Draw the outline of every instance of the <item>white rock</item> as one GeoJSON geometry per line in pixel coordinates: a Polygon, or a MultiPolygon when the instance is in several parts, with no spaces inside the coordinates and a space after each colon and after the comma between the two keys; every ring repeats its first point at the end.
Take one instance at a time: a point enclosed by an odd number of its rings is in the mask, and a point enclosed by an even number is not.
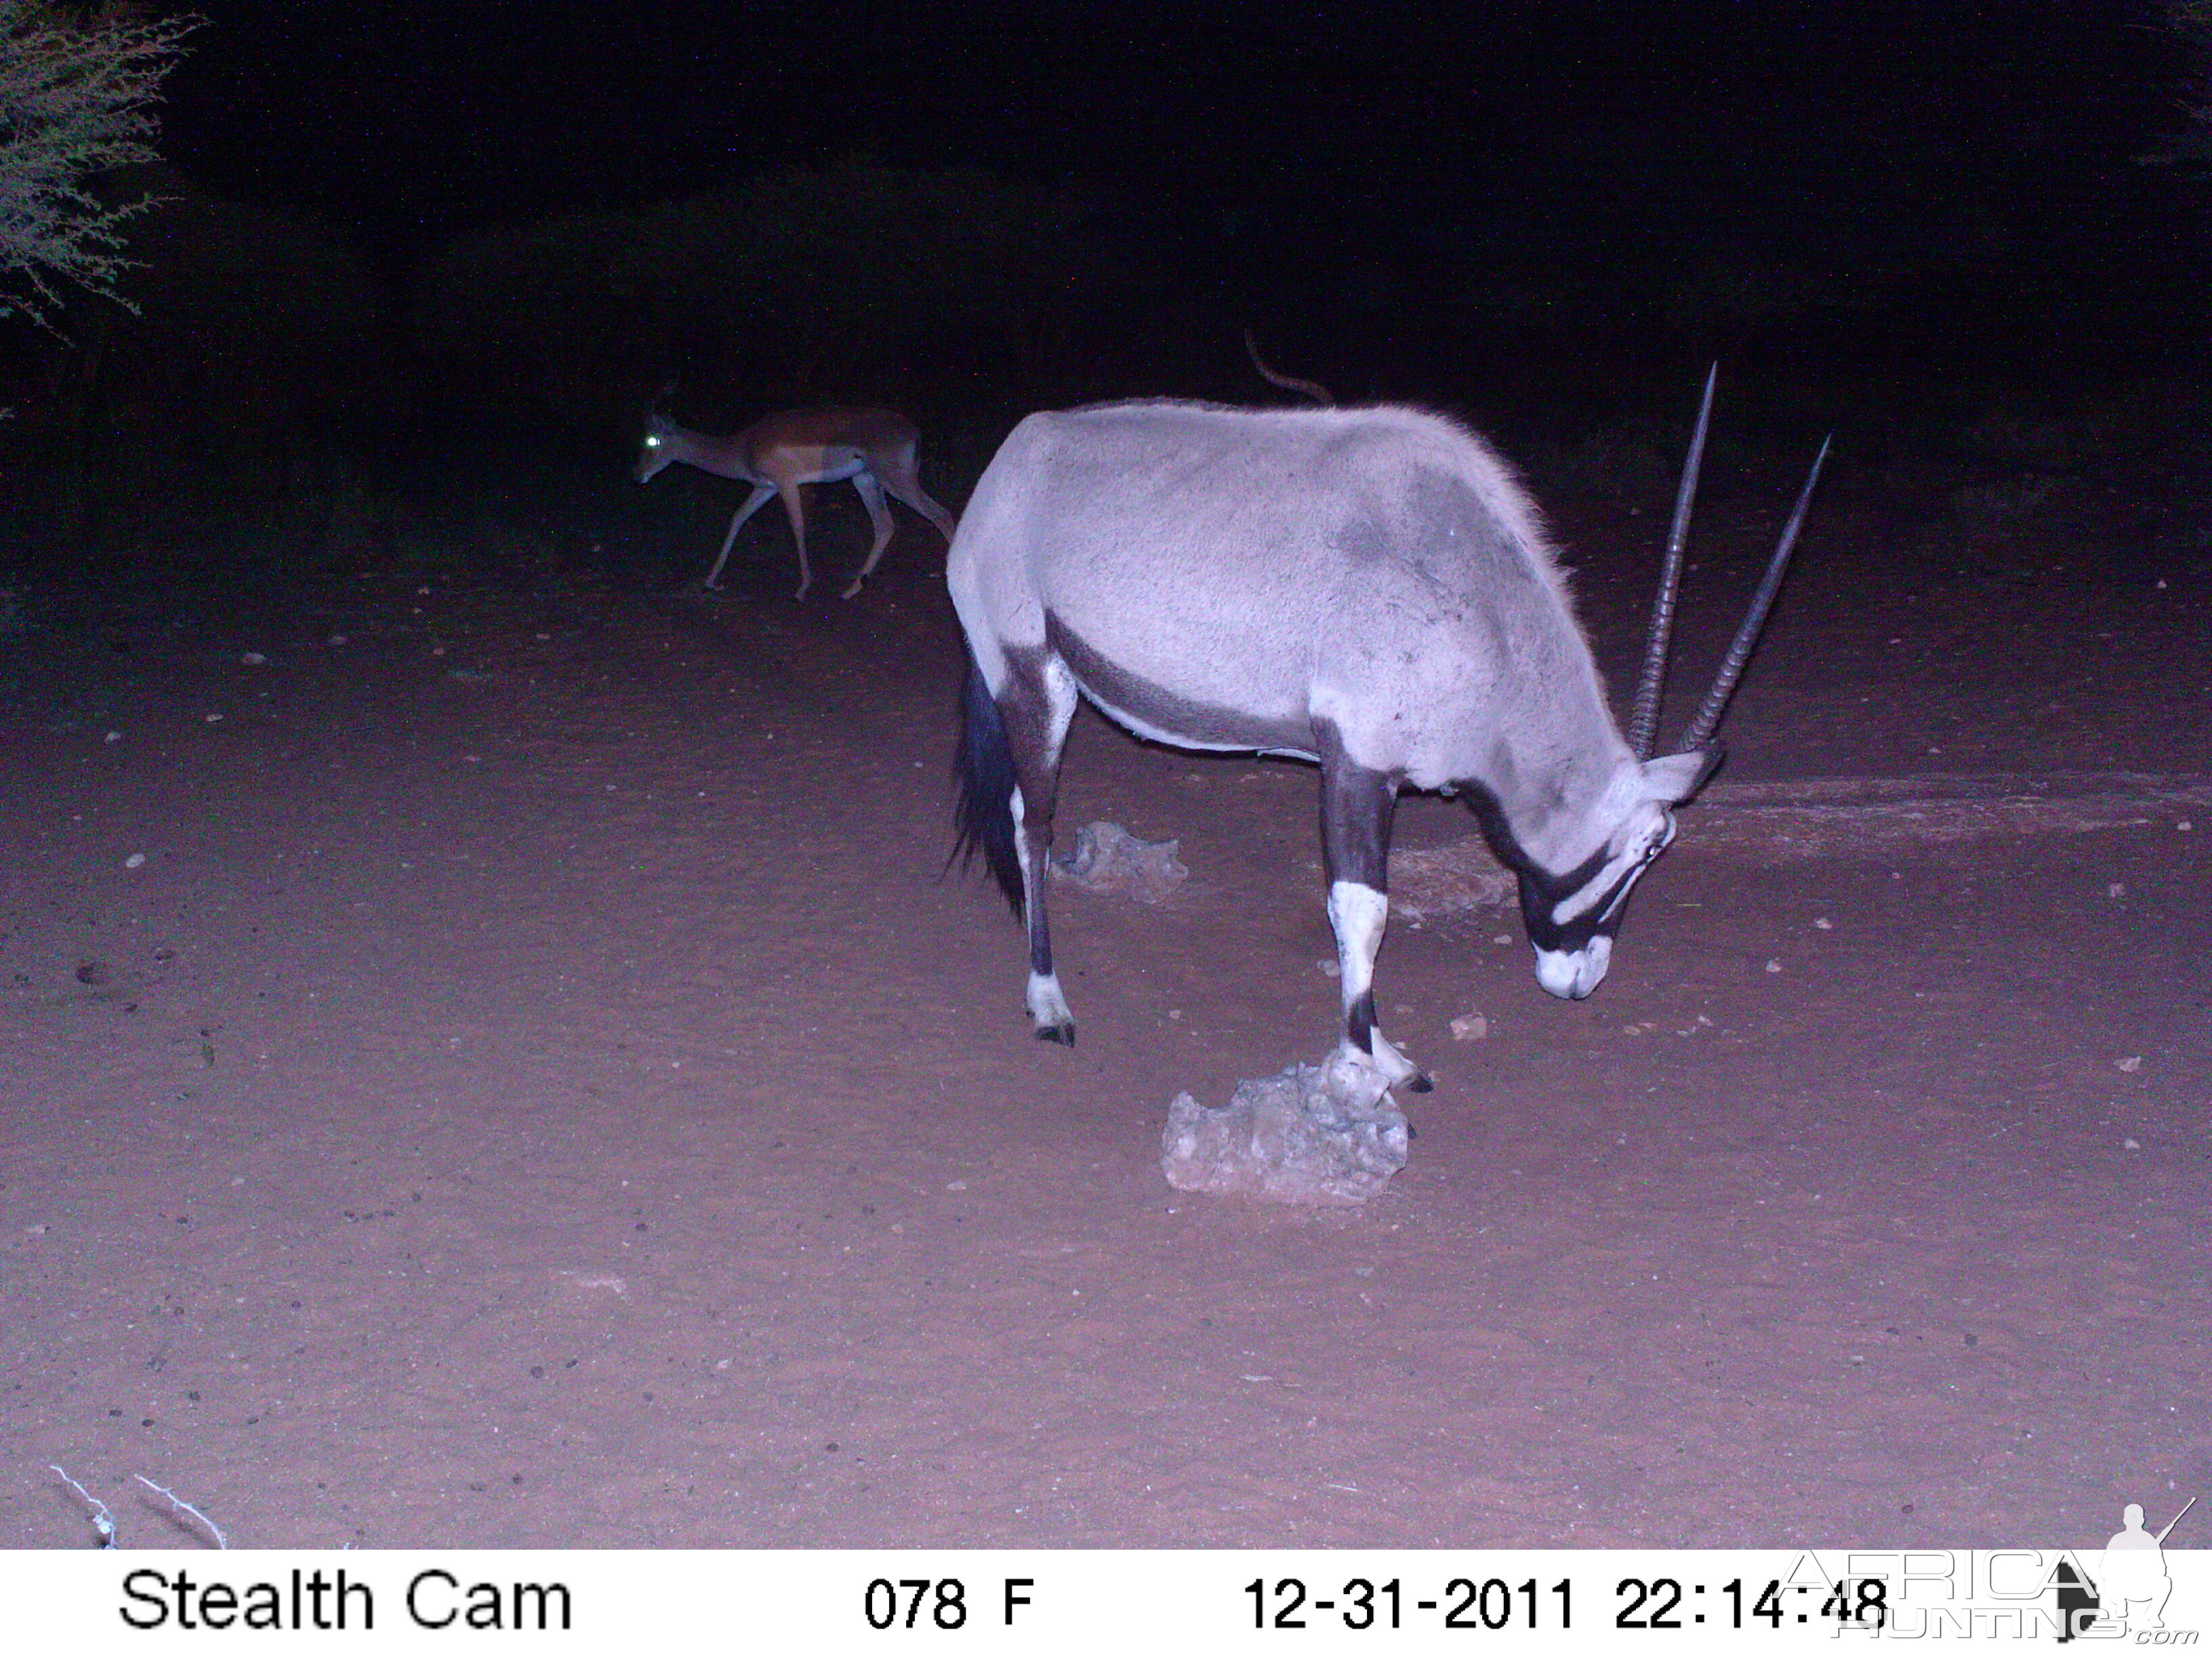
{"type": "Polygon", "coordinates": [[[1387,1091],[1370,1079],[1340,1077],[1340,1067],[1296,1065],[1273,1078],[1242,1081],[1227,1107],[1209,1110],[1186,1092],[1173,1101],[1162,1139],[1162,1170],[1170,1184],[1181,1190],[1323,1206],[1356,1206],[1377,1194],[1407,1159],[1409,1131],[1387,1091]]]}

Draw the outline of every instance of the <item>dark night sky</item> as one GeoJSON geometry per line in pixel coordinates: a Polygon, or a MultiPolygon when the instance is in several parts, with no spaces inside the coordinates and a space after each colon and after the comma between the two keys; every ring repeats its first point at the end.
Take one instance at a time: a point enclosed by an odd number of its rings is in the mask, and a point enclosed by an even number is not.
{"type": "Polygon", "coordinates": [[[1221,226],[1272,225],[1313,242],[1454,245],[1504,223],[1573,260],[1583,244],[1723,236],[1797,255],[1879,260],[1887,247],[1995,220],[2017,238],[2068,242],[2119,262],[2195,258],[2169,177],[2132,159],[2179,119],[2182,56],[2148,6],[2086,0],[1913,0],[1899,4],[1427,4],[959,7],[893,1],[576,6],[407,0],[207,0],[210,24],[172,88],[166,149],[176,162],[224,192],[314,207],[373,242],[411,248],[468,222],[701,194],[765,163],[869,158],[928,167],[967,163],[1045,179],[1074,178],[1221,226]]]}

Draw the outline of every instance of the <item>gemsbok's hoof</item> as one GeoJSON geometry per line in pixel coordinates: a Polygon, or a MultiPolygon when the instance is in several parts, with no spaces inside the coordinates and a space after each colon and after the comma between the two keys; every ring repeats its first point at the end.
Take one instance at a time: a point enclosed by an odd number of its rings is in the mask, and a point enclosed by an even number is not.
{"type": "Polygon", "coordinates": [[[1374,1100],[1399,1087],[1421,1094],[1433,1089],[1431,1076],[1413,1064],[1377,1033],[1373,1033],[1373,1053],[1355,1048],[1347,1042],[1340,1042],[1324,1064],[1324,1073],[1333,1091],[1344,1099],[1374,1100]]]}
{"type": "Polygon", "coordinates": [[[861,583],[856,580],[850,586],[842,592],[841,598],[848,600],[856,597],[861,591],[861,583]]]}
{"type": "Polygon", "coordinates": [[[1072,1013],[1054,975],[1032,973],[1025,997],[1025,1007],[1031,1018],[1036,1036],[1041,1041],[1054,1042],[1073,1048],[1075,1039],[1075,1028],[1072,1013]]]}

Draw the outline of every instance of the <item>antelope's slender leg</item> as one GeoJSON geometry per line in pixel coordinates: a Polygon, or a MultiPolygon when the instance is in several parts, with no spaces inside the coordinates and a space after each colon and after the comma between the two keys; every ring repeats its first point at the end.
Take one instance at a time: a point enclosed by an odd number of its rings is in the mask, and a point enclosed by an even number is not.
{"type": "Polygon", "coordinates": [[[1053,965],[1047,914],[1047,892],[1059,763],[1078,699],[1073,678],[1056,658],[1034,657],[1025,660],[1009,653],[1009,678],[997,699],[1006,726],[1017,783],[1011,806],[1016,820],[1016,848],[1024,884],[1024,909],[1030,944],[1030,969],[1025,1000],[1037,1038],[1073,1046],[1075,1024],[1053,965]]]}
{"type": "Polygon", "coordinates": [[[912,453],[897,458],[901,464],[884,467],[876,476],[889,494],[931,521],[949,544],[957,526],[951,514],[926,493],[920,483],[912,453]]]}
{"type": "Polygon", "coordinates": [[[1388,922],[1387,866],[1399,778],[1358,765],[1346,755],[1336,727],[1325,721],[1316,723],[1322,767],[1322,838],[1328,884],[1328,911],[1337,941],[1346,1046],[1356,1060],[1363,1060],[1392,1087],[1402,1083],[1418,1092],[1432,1086],[1427,1076],[1384,1038],[1377,1027],[1372,988],[1373,963],[1388,922]]]}
{"type": "Polygon", "coordinates": [[[855,473],[852,480],[871,518],[875,538],[868,556],[841,597],[848,599],[859,594],[865,579],[872,572],[894,532],[893,522],[884,500],[884,491],[875,477],[868,471],[855,473]]]}
{"type": "Polygon", "coordinates": [[[793,599],[802,599],[811,580],[806,547],[804,504],[799,480],[787,478],[780,482],[777,488],[795,539],[799,568],[799,580],[793,599]]]}
{"type": "Polygon", "coordinates": [[[719,587],[720,575],[739,531],[747,520],[777,492],[773,485],[760,485],[756,487],[747,501],[733,515],[719,554],[705,580],[704,586],[712,588],[719,587]]]}

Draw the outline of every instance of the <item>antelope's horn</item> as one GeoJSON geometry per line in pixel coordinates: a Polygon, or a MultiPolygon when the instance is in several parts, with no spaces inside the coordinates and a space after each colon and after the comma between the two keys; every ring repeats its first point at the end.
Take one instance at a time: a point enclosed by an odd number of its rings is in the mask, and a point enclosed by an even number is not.
{"type": "Polygon", "coordinates": [[[1674,615],[1678,592],[1687,528],[1702,459],[1717,372],[1717,362],[1709,371],[1699,412],[1684,465],[1658,587],[1651,611],[1644,661],[1630,721],[1629,743],[1638,760],[1650,760],[1655,745],[1674,615]]]}
{"type": "Polygon", "coordinates": [[[1824,441],[1783,532],[1778,549],[1753,598],[1751,607],[1728,651],[1714,682],[1686,732],[1682,747],[1688,751],[1708,747],[1725,707],[1759,639],[1769,610],[1786,574],[1788,563],[1832,439],[1832,433],[1824,441]]]}

